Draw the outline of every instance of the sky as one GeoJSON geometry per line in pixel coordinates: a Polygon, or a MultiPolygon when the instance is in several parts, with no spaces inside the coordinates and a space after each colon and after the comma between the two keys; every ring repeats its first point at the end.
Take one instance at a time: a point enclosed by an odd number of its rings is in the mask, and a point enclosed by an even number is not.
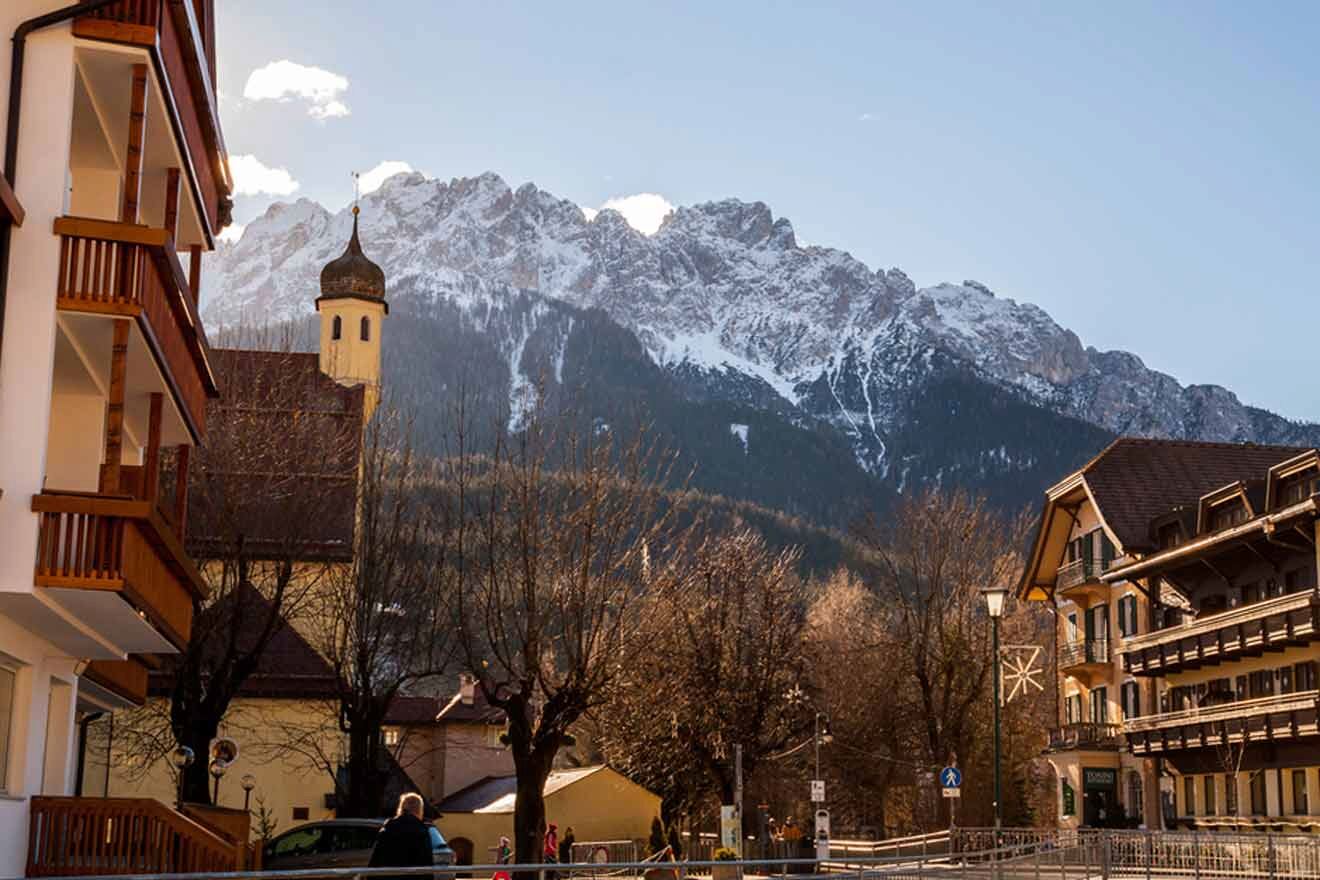
{"type": "Polygon", "coordinates": [[[1294,418],[1320,421],[1314,308],[1320,304],[1320,57],[1320,3],[929,3],[491,2],[228,0],[218,4],[220,113],[238,187],[236,222],[247,223],[273,201],[307,197],[336,209],[351,200],[353,170],[373,186],[390,171],[410,168],[443,180],[495,170],[513,187],[529,181],[590,211],[613,201],[643,231],[656,225],[668,206],[733,197],[765,203],[792,222],[801,242],[845,249],[874,268],[900,267],[920,286],[974,278],[1004,297],[1038,304],[1091,347],[1128,350],[1183,382],[1224,384],[1245,401],[1294,418]]]}

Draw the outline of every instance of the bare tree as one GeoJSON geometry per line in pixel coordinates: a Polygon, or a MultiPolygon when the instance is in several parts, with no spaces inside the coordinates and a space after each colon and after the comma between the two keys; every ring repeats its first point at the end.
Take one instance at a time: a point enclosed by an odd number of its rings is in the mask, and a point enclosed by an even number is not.
{"type": "Polygon", "coordinates": [[[461,411],[443,490],[448,499],[446,532],[453,540],[455,627],[462,655],[490,704],[506,713],[507,739],[517,776],[514,824],[516,861],[537,861],[545,826],[544,786],[560,748],[573,741],[568,729],[609,692],[626,658],[637,652],[648,606],[670,585],[650,574],[649,553],[664,553],[674,534],[672,510],[662,498],[669,468],[641,434],[632,443],[618,444],[606,428],[579,436],[564,418],[551,423],[539,409],[520,420],[517,436],[500,429],[491,455],[479,457],[466,448],[461,411]]]}
{"type": "Polygon", "coordinates": [[[647,651],[633,658],[625,676],[597,717],[602,750],[611,762],[663,796],[666,811],[671,815],[694,813],[713,796],[732,804],[735,785],[735,746],[742,747],[744,773],[750,777],[769,756],[782,750],[810,727],[812,715],[799,698],[807,681],[803,636],[807,612],[806,587],[797,573],[797,550],[773,551],[757,533],[745,528],[692,539],[672,563],[671,573],[686,585],[665,595],[653,606],[654,616],[648,627],[647,651]]]}
{"type": "Polygon", "coordinates": [[[234,698],[258,667],[273,637],[306,609],[332,565],[345,561],[352,548],[354,495],[362,424],[362,390],[342,388],[320,374],[315,355],[264,351],[217,350],[214,359],[225,396],[208,407],[208,441],[191,463],[186,543],[211,589],[208,601],[195,610],[191,641],[182,653],[166,658],[163,671],[168,683],[170,737],[162,736],[150,713],[141,713],[143,735],[124,739],[129,748],[146,750],[137,756],[144,765],[164,758],[176,743],[192,748],[197,758],[186,772],[181,789],[185,800],[210,803],[206,755],[234,698]]]}
{"type": "Polygon", "coordinates": [[[454,574],[450,520],[427,504],[426,489],[435,481],[430,466],[414,457],[410,421],[389,407],[379,408],[367,429],[359,485],[357,548],[352,564],[337,571],[331,578],[322,608],[328,638],[320,645],[340,683],[338,723],[349,744],[343,777],[328,766],[336,780],[339,816],[381,816],[392,762],[381,729],[392,703],[412,687],[445,674],[457,648],[451,633],[454,574]]]}
{"type": "MultiPolygon", "coordinates": [[[[986,739],[985,714],[989,708],[992,662],[990,623],[980,591],[986,587],[1014,584],[1021,565],[1019,548],[1025,545],[1026,517],[1006,518],[983,500],[960,491],[946,494],[933,491],[902,501],[886,520],[869,522],[860,532],[872,552],[871,586],[889,610],[898,651],[893,658],[895,686],[906,704],[903,710],[915,726],[912,742],[920,761],[933,768],[956,758],[967,764],[986,739]]],[[[940,798],[937,823],[948,824],[948,808],[940,798]]],[[[1008,613],[1020,613],[1013,602],[1008,613]]]]}

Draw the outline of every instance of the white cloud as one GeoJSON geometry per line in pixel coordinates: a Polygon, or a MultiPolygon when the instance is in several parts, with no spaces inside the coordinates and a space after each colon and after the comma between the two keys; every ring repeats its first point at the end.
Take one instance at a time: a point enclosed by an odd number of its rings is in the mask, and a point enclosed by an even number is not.
{"type": "Polygon", "coordinates": [[[349,116],[349,107],[340,99],[350,84],[346,77],[318,67],[302,65],[283,58],[256,69],[249,76],[244,87],[243,98],[254,101],[270,100],[284,102],[300,99],[309,103],[308,114],[314,118],[323,120],[329,118],[349,116]]]}
{"type": "Polygon", "coordinates": [[[865,112],[860,114],[857,118],[859,122],[867,122],[875,120],[877,117],[873,114],[869,112],[865,112]]]}
{"type": "Polygon", "coordinates": [[[415,171],[409,163],[398,160],[385,160],[370,170],[361,174],[359,179],[360,191],[364,195],[377,189],[389,178],[398,174],[409,173],[415,171]]]}
{"type": "Polygon", "coordinates": [[[659,228],[665,217],[674,210],[674,206],[663,197],[653,193],[639,193],[627,196],[611,198],[602,205],[602,209],[612,209],[618,211],[633,228],[646,235],[653,235],[659,228]]]}
{"type": "Polygon", "coordinates": [[[597,209],[591,208],[584,206],[579,206],[580,209],[588,222],[592,221],[599,212],[597,209]]]}
{"type": "Polygon", "coordinates": [[[218,240],[229,242],[236,242],[240,239],[245,228],[245,225],[237,224],[231,224],[223,229],[218,236],[218,240]]]}
{"type": "Polygon", "coordinates": [[[230,155],[229,162],[235,185],[235,195],[264,195],[289,196],[301,186],[286,169],[268,167],[253,155],[230,155]]]}

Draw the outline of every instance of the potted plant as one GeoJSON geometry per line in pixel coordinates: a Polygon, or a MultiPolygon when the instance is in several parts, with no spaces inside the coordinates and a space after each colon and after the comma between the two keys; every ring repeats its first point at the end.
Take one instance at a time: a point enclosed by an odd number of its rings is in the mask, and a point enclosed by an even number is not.
{"type": "Polygon", "coordinates": [[[713,861],[729,864],[717,864],[712,869],[712,880],[739,880],[741,871],[738,863],[739,859],[738,853],[730,848],[722,847],[715,850],[713,854],[713,861]]]}

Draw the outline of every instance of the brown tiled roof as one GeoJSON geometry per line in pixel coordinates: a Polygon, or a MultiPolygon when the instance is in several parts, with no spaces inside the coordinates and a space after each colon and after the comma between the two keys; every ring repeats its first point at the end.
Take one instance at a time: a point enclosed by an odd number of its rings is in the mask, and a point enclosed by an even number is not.
{"type": "MultiPolygon", "coordinates": [[[[241,686],[239,693],[241,697],[328,699],[338,696],[337,679],[329,663],[294,627],[282,620],[259,658],[255,671],[241,686]]],[[[255,643],[257,626],[266,620],[270,606],[268,600],[252,587],[245,587],[221,599],[221,603],[242,601],[246,606],[239,617],[232,618],[238,623],[238,652],[249,652],[255,643]]],[[[174,674],[168,657],[162,669],[151,672],[148,689],[154,695],[166,695],[171,687],[174,674]]],[[[214,663],[204,663],[204,668],[212,668],[214,663]]]]}
{"type": "Polygon", "coordinates": [[[1116,440],[1083,468],[1084,479],[1106,523],[1127,551],[1152,549],[1151,521],[1181,505],[1196,505],[1202,495],[1235,481],[1262,479],[1270,467],[1302,452],[1304,448],[1294,447],[1123,437],[1116,440]]]}
{"type": "Polygon", "coordinates": [[[455,694],[438,713],[437,721],[504,723],[505,717],[503,710],[493,707],[486,700],[483,692],[479,686],[476,689],[471,703],[463,703],[461,692],[455,694]]]}
{"type": "Polygon", "coordinates": [[[392,702],[384,719],[384,723],[394,725],[418,725],[435,724],[442,705],[440,698],[424,696],[398,696],[392,702]]]}
{"type": "Polygon", "coordinates": [[[212,361],[226,391],[221,399],[210,401],[208,442],[198,449],[190,470],[188,545],[203,560],[218,543],[231,538],[240,527],[249,550],[269,546],[271,554],[284,554],[295,541],[301,559],[351,559],[355,522],[355,506],[364,399],[364,389],[344,387],[321,372],[317,354],[217,348],[212,361]]]}

